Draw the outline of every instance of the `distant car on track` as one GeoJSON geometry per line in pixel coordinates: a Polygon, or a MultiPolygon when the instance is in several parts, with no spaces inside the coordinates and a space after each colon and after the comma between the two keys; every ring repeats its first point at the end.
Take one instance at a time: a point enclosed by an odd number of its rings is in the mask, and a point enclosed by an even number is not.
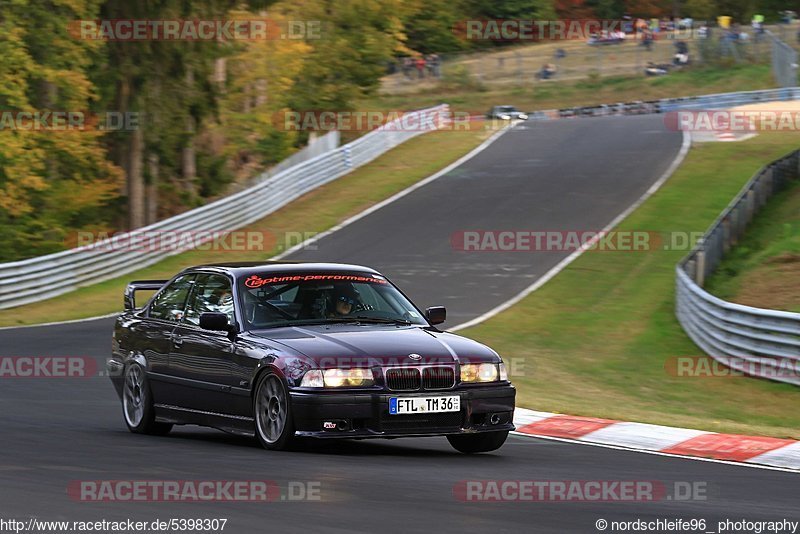
{"type": "Polygon", "coordinates": [[[507,105],[493,106],[487,114],[487,119],[514,120],[527,120],[529,116],[525,113],[520,111],[513,106],[507,105]]]}
{"type": "Polygon", "coordinates": [[[464,453],[486,452],[500,448],[513,427],[515,392],[499,354],[482,344],[435,328],[447,318],[444,307],[430,307],[423,313],[383,275],[367,267],[339,264],[274,262],[205,265],[186,269],[170,280],[130,282],[124,294],[125,310],[116,321],[108,370],[122,403],[125,422],[133,433],[166,434],[174,424],[196,424],[256,437],[266,449],[287,449],[296,436],[323,438],[391,438],[411,436],[446,436],[453,447],[464,453]],[[135,292],[154,289],[158,292],[143,307],[136,307],[135,292]]]}

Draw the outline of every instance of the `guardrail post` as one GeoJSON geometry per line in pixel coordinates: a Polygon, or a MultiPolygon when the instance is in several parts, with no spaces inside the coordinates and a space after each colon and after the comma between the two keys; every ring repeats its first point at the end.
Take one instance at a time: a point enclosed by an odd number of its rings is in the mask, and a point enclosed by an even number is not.
{"type": "Polygon", "coordinates": [[[706,256],[704,238],[699,238],[697,244],[696,262],[695,283],[699,286],[703,288],[705,276],[706,256]]]}
{"type": "Polygon", "coordinates": [[[346,144],[343,148],[344,163],[346,168],[352,168],[353,166],[352,160],[351,147],[347,145],[346,144]]]}
{"type": "Polygon", "coordinates": [[[762,176],[761,185],[760,206],[762,207],[766,205],[767,201],[771,196],[773,192],[773,186],[774,170],[775,169],[771,168],[766,170],[762,176]]]}
{"type": "Polygon", "coordinates": [[[755,201],[755,193],[753,189],[750,189],[746,195],[746,220],[748,223],[751,222],[754,215],[755,201]]]}
{"type": "Polygon", "coordinates": [[[731,210],[729,217],[729,225],[731,232],[731,237],[730,241],[731,245],[737,244],[740,236],[741,228],[739,217],[739,211],[738,207],[731,210]]]}
{"type": "Polygon", "coordinates": [[[687,261],[686,266],[686,272],[688,276],[692,279],[695,279],[697,271],[696,272],[697,267],[695,259],[691,259],[687,261]]]}
{"type": "MultiPolygon", "coordinates": [[[[794,177],[797,178],[800,174],[800,150],[798,150],[798,151],[794,153],[797,164],[795,167],[795,173],[794,177]]],[[[797,90],[798,97],[800,97],[800,89],[797,90]]]]}
{"type": "Polygon", "coordinates": [[[730,249],[732,242],[732,237],[730,215],[722,221],[722,228],[723,236],[722,234],[723,248],[723,253],[727,253],[730,249]]]}

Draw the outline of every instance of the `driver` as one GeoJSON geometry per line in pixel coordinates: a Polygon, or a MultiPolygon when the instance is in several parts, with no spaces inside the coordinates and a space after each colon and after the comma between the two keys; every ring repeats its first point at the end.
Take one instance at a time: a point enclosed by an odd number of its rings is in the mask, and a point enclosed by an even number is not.
{"type": "Polygon", "coordinates": [[[358,292],[353,288],[342,287],[335,290],[333,297],[333,311],[327,316],[331,318],[346,316],[355,311],[358,305],[358,292]]]}

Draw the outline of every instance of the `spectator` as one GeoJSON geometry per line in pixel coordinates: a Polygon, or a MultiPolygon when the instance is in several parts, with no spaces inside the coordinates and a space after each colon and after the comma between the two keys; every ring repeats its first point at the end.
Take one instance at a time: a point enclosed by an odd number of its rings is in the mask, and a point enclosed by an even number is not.
{"type": "Polygon", "coordinates": [[[418,73],[418,77],[419,79],[423,79],[426,65],[426,62],[424,58],[420,56],[416,61],[416,66],[418,73]]]}
{"type": "Polygon", "coordinates": [[[409,57],[404,57],[402,65],[402,71],[406,78],[411,79],[411,73],[413,66],[413,60],[409,57]]]}
{"type": "Polygon", "coordinates": [[[429,62],[432,67],[432,75],[437,78],[441,77],[441,73],[440,69],[441,65],[441,60],[439,55],[435,53],[431,53],[429,57],[429,62]]]}
{"type": "Polygon", "coordinates": [[[651,50],[654,40],[654,36],[652,32],[646,29],[643,34],[642,42],[641,44],[649,51],[651,50]]]}
{"type": "Polygon", "coordinates": [[[430,78],[434,76],[433,68],[434,70],[433,55],[434,54],[430,54],[425,58],[426,60],[426,64],[427,74],[430,78]]]}
{"type": "Polygon", "coordinates": [[[697,33],[699,39],[706,39],[708,36],[709,30],[708,26],[704,23],[698,28],[697,33]]]}
{"type": "Polygon", "coordinates": [[[543,66],[537,74],[538,79],[546,80],[552,78],[557,73],[557,68],[555,64],[551,63],[548,63],[543,66]]]}

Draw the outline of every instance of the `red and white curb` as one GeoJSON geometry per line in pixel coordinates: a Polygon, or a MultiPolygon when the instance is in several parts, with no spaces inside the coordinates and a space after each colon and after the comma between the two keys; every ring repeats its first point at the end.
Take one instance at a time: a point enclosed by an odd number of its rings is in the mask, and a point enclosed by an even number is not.
{"type": "Polygon", "coordinates": [[[695,131],[691,133],[692,141],[700,143],[711,142],[736,142],[748,140],[756,136],[758,132],[743,132],[721,131],[695,131]]]}
{"type": "Polygon", "coordinates": [[[789,439],[716,433],[698,430],[587,417],[566,415],[516,408],[514,422],[517,428],[516,433],[538,437],[553,438],[662,454],[761,465],[800,471],[800,441],[789,439]]]}

